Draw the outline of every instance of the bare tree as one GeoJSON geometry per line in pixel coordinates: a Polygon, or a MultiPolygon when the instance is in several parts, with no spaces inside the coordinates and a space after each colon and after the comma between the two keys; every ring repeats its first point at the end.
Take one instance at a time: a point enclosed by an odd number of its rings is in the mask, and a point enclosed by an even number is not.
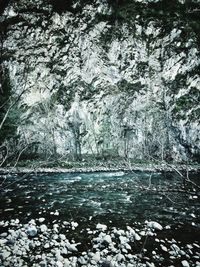
{"type": "Polygon", "coordinates": [[[74,156],[76,160],[82,160],[82,150],[81,152],[82,145],[82,141],[83,135],[84,137],[87,132],[83,121],[80,113],[81,112],[80,107],[80,99],[78,94],[76,94],[75,97],[75,99],[68,116],[68,125],[69,129],[71,132],[73,137],[74,151],[74,156]]]}

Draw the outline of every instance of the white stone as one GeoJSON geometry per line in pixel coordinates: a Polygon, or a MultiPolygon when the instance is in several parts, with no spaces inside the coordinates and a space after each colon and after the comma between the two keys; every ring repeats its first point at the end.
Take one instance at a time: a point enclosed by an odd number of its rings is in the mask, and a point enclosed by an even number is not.
{"type": "Polygon", "coordinates": [[[48,229],[46,225],[44,224],[43,223],[40,227],[41,232],[43,233],[47,232],[48,229]]]}
{"type": "Polygon", "coordinates": [[[103,224],[98,223],[96,226],[96,229],[103,231],[106,231],[107,230],[107,226],[103,224]]]}
{"type": "Polygon", "coordinates": [[[67,249],[72,252],[76,252],[79,250],[77,249],[75,244],[70,244],[68,241],[66,244],[67,249]]]}
{"type": "Polygon", "coordinates": [[[152,228],[150,229],[161,230],[163,229],[162,225],[157,222],[153,221],[149,221],[151,222],[147,222],[147,227],[152,228]]]}
{"type": "Polygon", "coordinates": [[[103,239],[103,241],[107,242],[108,244],[113,242],[112,241],[112,240],[110,235],[106,235],[103,239]]]}
{"type": "Polygon", "coordinates": [[[129,240],[128,238],[123,236],[119,236],[119,239],[121,244],[124,244],[130,241],[129,240]]]}
{"type": "Polygon", "coordinates": [[[141,237],[136,233],[135,232],[134,237],[136,241],[140,241],[141,239],[141,237]]]}
{"type": "Polygon", "coordinates": [[[45,220],[45,218],[42,218],[42,217],[37,220],[41,223],[43,223],[45,220]]]}
{"type": "Polygon", "coordinates": [[[176,244],[172,244],[171,247],[177,254],[179,253],[180,249],[176,244]]]}
{"type": "Polygon", "coordinates": [[[182,262],[181,260],[181,263],[183,267],[190,267],[190,266],[187,260],[183,260],[182,262]]]}
{"type": "Polygon", "coordinates": [[[56,267],[63,267],[63,263],[61,261],[57,261],[56,263],[56,267]]]}
{"type": "Polygon", "coordinates": [[[100,253],[101,252],[97,251],[92,258],[95,262],[99,262],[100,260],[100,253]]]}
{"type": "Polygon", "coordinates": [[[71,226],[74,228],[78,227],[78,223],[76,222],[71,222],[71,226]]]}
{"type": "Polygon", "coordinates": [[[50,247],[50,245],[51,244],[47,243],[45,244],[44,245],[45,250],[46,249],[50,247]]]}
{"type": "Polygon", "coordinates": [[[2,256],[3,259],[6,259],[12,254],[8,251],[3,251],[2,256]]]}
{"type": "Polygon", "coordinates": [[[37,234],[37,228],[34,226],[29,226],[27,230],[27,235],[31,237],[35,237],[37,234]]]}
{"type": "Polygon", "coordinates": [[[162,245],[160,245],[162,250],[166,252],[168,251],[167,247],[161,244],[162,245]]]}
{"type": "Polygon", "coordinates": [[[60,239],[62,240],[66,240],[66,236],[63,234],[59,234],[60,239]]]}
{"type": "Polygon", "coordinates": [[[116,255],[116,260],[119,262],[126,260],[125,259],[124,255],[123,255],[120,253],[116,255]]]}
{"type": "Polygon", "coordinates": [[[146,262],[146,266],[149,267],[155,267],[154,263],[146,262]]]}

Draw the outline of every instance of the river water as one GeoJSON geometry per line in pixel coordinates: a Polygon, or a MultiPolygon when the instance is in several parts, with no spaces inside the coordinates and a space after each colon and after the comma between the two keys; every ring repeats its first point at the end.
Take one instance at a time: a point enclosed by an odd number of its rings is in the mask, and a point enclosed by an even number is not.
{"type": "MultiPolygon", "coordinates": [[[[132,173],[116,172],[111,173],[107,172],[101,173],[91,173],[71,174],[67,173],[57,174],[31,174],[27,176],[10,175],[4,183],[4,189],[1,193],[0,198],[0,215],[3,220],[17,218],[24,221],[40,216],[46,216],[52,219],[56,216],[53,213],[59,214],[59,218],[63,220],[88,221],[100,221],[103,223],[114,223],[121,226],[135,221],[155,220],[167,224],[174,224],[180,222],[188,224],[194,223],[199,224],[200,208],[198,194],[188,194],[177,192],[169,192],[182,185],[180,177],[174,174],[149,173],[139,172],[132,173]],[[155,188],[162,191],[158,193],[154,191],[155,188]],[[144,188],[149,188],[154,190],[144,190],[144,188]]],[[[196,179],[198,182],[198,175],[193,175],[196,179]]]]}
{"type": "MultiPolygon", "coordinates": [[[[190,193],[179,192],[175,189],[181,189],[182,185],[182,181],[177,174],[168,173],[122,172],[99,172],[94,173],[82,173],[74,174],[66,173],[11,175],[7,177],[2,174],[0,183],[4,182],[2,186],[0,197],[0,220],[5,222],[6,220],[19,219],[21,223],[26,223],[32,219],[44,218],[47,225],[58,223],[65,221],[70,222],[77,222],[79,231],[77,235],[77,239],[83,238],[82,229],[95,229],[97,223],[105,224],[109,227],[117,227],[123,229],[128,225],[136,226],[145,224],[145,221],[156,221],[168,229],[166,237],[166,231],[162,231],[159,238],[174,238],[185,244],[194,242],[198,245],[200,238],[200,204],[198,192],[193,188],[190,193]]],[[[198,183],[200,179],[199,174],[191,174],[191,178],[198,183]]],[[[76,230],[71,233],[72,237],[76,236],[76,230]]],[[[0,233],[6,230],[0,228],[0,233]]]]}

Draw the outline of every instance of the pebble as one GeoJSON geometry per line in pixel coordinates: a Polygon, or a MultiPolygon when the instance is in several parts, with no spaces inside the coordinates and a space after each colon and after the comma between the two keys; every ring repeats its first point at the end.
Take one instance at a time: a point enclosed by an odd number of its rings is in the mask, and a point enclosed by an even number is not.
{"type": "Polygon", "coordinates": [[[125,258],[123,254],[120,253],[116,255],[116,260],[119,262],[125,261],[125,258]]]}
{"type": "Polygon", "coordinates": [[[141,237],[142,236],[145,236],[146,234],[146,230],[145,232],[144,230],[140,232],[141,237]]]}
{"type": "MultiPolygon", "coordinates": [[[[141,233],[143,230],[128,226],[126,230],[114,228],[108,229],[107,225],[98,223],[96,226],[97,231],[92,231],[90,235],[88,233],[93,229],[92,227],[85,229],[85,233],[90,239],[92,246],[88,245],[88,249],[78,254],[78,250],[77,246],[81,243],[76,243],[76,239],[67,239],[72,237],[68,236],[67,230],[71,230],[69,226],[76,228],[79,224],[75,222],[63,224],[60,220],[53,221],[53,226],[42,224],[36,227],[35,221],[31,220],[29,224],[21,224],[17,226],[13,225],[10,230],[6,230],[1,234],[0,243],[0,267],[5,266],[21,266],[26,267],[27,263],[23,259],[30,257],[33,267],[75,267],[79,266],[84,267],[106,266],[113,267],[132,267],[136,266],[136,261],[138,267],[155,267],[153,261],[158,262],[158,266],[162,266],[162,262],[166,256],[165,252],[169,252],[170,259],[173,261],[180,260],[183,267],[190,267],[189,261],[195,261],[199,260],[197,252],[199,245],[195,243],[184,246],[175,240],[169,240],[163,237],[156,238],[157,233],[152,231],[153,235],[151,238],[154,243],[155,247],[152,253],[152,257],[147,257],[146,251],[146,246],[139,258],[137,253],[132,253],[132,249],[140,248],[142,243],[145,239],[146,231],[146,227],[140,226],[144,228],[144,236],[142,237],[141,233]],[[62,229],[62,233],[58,232],[62,229]],[[171,248],[167,248],[166,244],[171,248]],[[142,239],[142,242],[137,242],[142,239]],[[29,237],[35,237],[30,239],[29,237]]],[[[157,227],[157,222],[147,222],[151,223],[152,229],[157,229],[162,227],[157,227]]],[[[46,220],[39,218],[36,221],[42,223],[46,220]]],[[[74,233],[69,231],[69,234],[74,233]]]]}
{"type": "Polygon", "coordinates": [[[163,229],[162,225],[157,222],[153,221],[149,221],[151,222],[147,222],[147,227],[153,229],[158,230],[162,230],[163,229]]]}
{"type": "Polygon", "coordinates": [[[119,239],[121,244],[124,244],[130,241],[129,240],[128,238],[123,236],[119,236],[119,239]]]}
{"type": "Polygon", "coordinates": [[[94,262],[99,262],[100,260],[100,253],[101,252],[97,251],[92,258],[92,260],[96,261],[94,262]]]}
{"type": "Polygon", "coordinates": [[[8,251],[4,251],[2,254],[2,258],[5,259],[6,259],[12,254],[8,251]]]}
{"type": "Polygon", "coordinates": [[[36,225],[36,223],[34,219],[32,219],[29,221],[29,225],[36,225]]]}
{"type": "Polygon", "coordinates": [[[68,241],[66,244],[67,249],[72,252],[76,252],[79,250],[77,249],[75,244],[70,244],[68,241]]]}
{"type": "Polygon", "coordinates": [[[132,249],[130,245],[128,243],[124,244],[124,245],[127,250],[131,250],[132,249]]]}
{"type": "Polygon", "coordinates": [[[7,237],[8,234],[4,232],[4,233],[1,234],[0,237],[7,237]]]}
{"type": "Polygon", "coordinates": [[[129,259],[133,259],[133,255],[131,254],[129,254],[125,256],[129,259]]]}
{"type": "Polygon", "coordinates": [[[136,233],[135,233],[134,237],[136,241],[140,241],[141,239],[141,237],[136,233]]]}
{"type": "Polygon", "coordinates": [[[163,245],[161,245],[161,249],[166,252],[168,251],[167,247],[163,245]]]}
{"type": "Polygon", "coordinates": [[[73,227],[74,229],[78,227],[78,223],[76,222],[71,222],[72,229],[73,227]]]}
{"type": "Polygon", "coordinates": [[[171,247],[177,254],[179,253],[180,249],[176,244],[172,244],[171,247]]]}
{"type": "Polygon", "coordinates": [[[187,262],[189,261],[184,260],[182,261],[181,262],[182,266],[185,267],[190,267],[189,263],[187,262]]]}
{"type": "Polygon", "coordinates": [[[82,256],[78,258],[78,263],[82,265],[86,265],[87,263],[87,262],[83,256],[82,256]]]}
{"type": "Polygon", "coordinates": [[[46,225],[44,224],[43,223],[40,227],[41,232],[43,233],[47,232],[48,229],[46,225]]]}
{"type": "Polygon", "coordinates": [[[107,226],[103,224],[98,223],[96,226],[96,229],[103,231],[106,231],[107,230],[107,226]]]}
{"type": "Polygon", "coordinates": [[[63,263],[61,261],[57,261],[55,266],[58,267],[63,267],[63,263]]]}
{"type": "Polygon", "coordinates": [[[66,236],[63,234],[59,234],[60,239],[62,240],[66,240],[66,236]]]}
{"type": "Polygon", "coordinates": [[[42,218],[42,217],[38,219],[39,223],[43,223],[45,220],[45,218],[42,218]]]}
{"type": "Polygon", "coordinates": [[[103,239],[103,241],[109,244],[112,243],[112,240],[110,235],[106,235],[103,239]]]}
{"type": "Polygon", "coordinates": [[[35,226],[30,226],[27,230],[27,235],[31,237],[35,237],[37,234],[37,230],[35,226]]]}
{"type": "Polygon", "coordinates": [[[146,264],[147,267],[155,267],[154,263],[151,263],[147,261],[146,264]]]}

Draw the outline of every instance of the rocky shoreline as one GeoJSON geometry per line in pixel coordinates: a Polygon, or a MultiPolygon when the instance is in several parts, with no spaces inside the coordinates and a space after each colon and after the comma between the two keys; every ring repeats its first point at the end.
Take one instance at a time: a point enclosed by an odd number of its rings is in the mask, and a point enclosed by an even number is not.
{"type": "Polygon", "coordinates": [[[181,266],[185,267],[196,266],[200,266],[199,258],[200,252],[200,247],[197,241],[187,244],[183,244],[173,238],[168,238],[171,227],[170,225],[163,226],[157,222],[153,221],[146,221],[142,224],[137,222],[134,226],[127,225],[125,229],[120,229],[116,227],[108,227],[107,225],[99,223],[95,224],[93,229],[89,228],[81,229],[78,222],[73,222],[56,220],[51,224],[44,218],[35,218],[24,224],[18,219],[14,219],[10,221],[0,221],[0,227],[2,230],[0,236],[0,266],[19,267],[26,267],[30,266],[37,267],[96,267],[137,267],[174,266],[181,266]],[[75,235],[72,237],[71,233],[79,233],[83,236],[82,240],[75,235]],[[151,243],[151,247],[147,246],[147,241],[151,243]],[[159,233],[164,233],[162,237],[159,233]]]}
{"type": "MultiPolygon", "coordinates": [[[[177,206],[181,203],[179,197],[177,202],[171,203],[167,209],[156,200],[154,204],[148,199],[150,205],[144,207],[144,217],[132,217],[128,221],[122,212],[118,218],[120,207],[130,207],[127,211],[133,216],[142,207],[137,205],[144,199],[144,195],[140,196],[134,191],[130,194],[125,194],[122,199],[119,198],[120,194],[138,185],[132,181],[132,185],[126,181],[122,184],[120,180],[113,188],[113,183],[118,175],[121,176],[132,168],[115,168],[95,167],[93,168],[74,168],[70,169],[58,168],[17,168],[1,169],[6,177],[19,177],[13,173],[52,173],[111,172],[115,179],[110,181],[113,189],[109,189],[109,184],[99,183],[92,173],[91,177],[97,182],[93,185],[90,179],[87,185],[82,184],[79,175],[72,175],[71,183],[63,183],[62,178],[59,184],[54,182],[49,185],[49,181],[39,184],[43,175],[37,177],[37,180],[29,175],[22,175],[25,179],[22,184],[18,184],[14,191],[4,190],[2,196],[0,209],[2,217],[0,219],[0,267],[122,267],[155,267],[159,266],[200,267],[200,254],[198,212],[195,204],[198,200],[198,196],[182,196],[190,205],[190,210],[187,206],[177,206]],[[94,189],[98,192],[105,192],[110,197],[115,191],[117,198],[112,197],[111,202],[104,202],[102,194],[95,196],[86,193],[94,189]],[[152,204],[155,210],[156,206],[162,207],[158,216],[150,215],[146,212],[152,204]],[[100,202],[102,207],[101,213],[96,213],[97,206],[92,213],[88,213],[92,205],[96,205],[100,202]],[[63,202],[63,198],[69,197],[72,204],[67,205],[68,200],[63,202]],[[76,198],[81,195],[84,201],[75,202],[76,198]],[[70,205],[74,205],[75,209],[69,209],[70,205]],[[137,204],[135,201],[135,197],[139,198],[137,204]],[[166,216],[172,219],[167,221],[166,216]],[[117,172],[114,176],[112,172],[117,172]],[[115,216],[113,220],[112,212],[115,216]]],[[[133,171],[173,171],[177,170],[183,174],[186,166],[171,166],[153,165],[138,165],[134,165],[133,171]]],[[[190,167],[189,171],[196,171],[200,169],[190,167]]]]}
{"type": "Polygon", "coordinates": [[[104,167],[100,166],[88,167],[68,168],[56,167],[47,168],[39,167],[35,167],[31,168],[27,167],[10,167],[0,168],[0,174],[17,173],[17,174],[24,173],[80,173],[101,172],[116,172],[120,171],[127,172],[135,171],[156,172],[167,172],[176,171],[180,172],[182,171],[199,172],[200,170],[200,164],[196,165],[172,164],[168,164],[165,163],[161,164],[133,164],[129,167],[104,167]]]}

